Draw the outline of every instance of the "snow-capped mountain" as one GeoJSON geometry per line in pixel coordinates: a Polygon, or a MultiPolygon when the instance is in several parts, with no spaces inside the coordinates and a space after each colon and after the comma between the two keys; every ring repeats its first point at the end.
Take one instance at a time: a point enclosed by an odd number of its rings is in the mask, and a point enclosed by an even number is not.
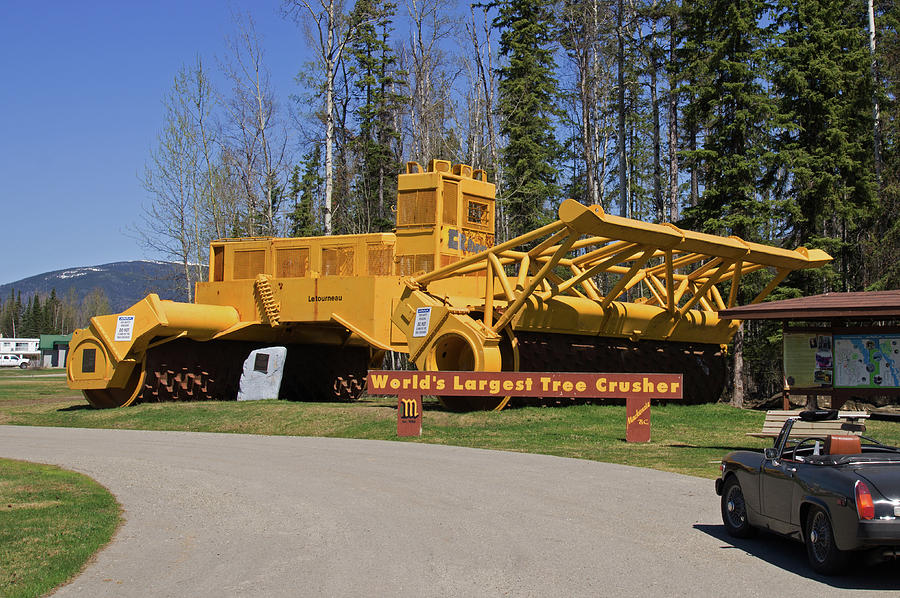
{"type": "Polygon", "coordinates": [[[141,299],[148,293],[157,293],[161,298],[182,301],[187,301],[187,294],[184,288],[183,265],[175,263],[147,260],[109,263],[101,265],[70,268],[45,273],[0,285],[0,300],[6,301],[13,289],[17,294],[21,292],[23,298],[31,296],[36,292],[46,297],[54,288],[58,297],[66,297],[73,288],[79,302],[95,288],[100,288],[106,293],[112,313],[120,312],[141,299]]]}

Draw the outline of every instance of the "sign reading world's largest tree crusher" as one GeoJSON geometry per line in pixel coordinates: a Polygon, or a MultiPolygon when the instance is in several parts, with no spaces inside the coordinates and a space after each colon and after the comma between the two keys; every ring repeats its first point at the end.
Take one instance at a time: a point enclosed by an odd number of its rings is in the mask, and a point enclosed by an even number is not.
{"type": "Polygon", "coordinates": [[[518,372],[443,372],[371,371],[368,376],[367,393],[374,395],[398,395],[398,436],[421,436],[422,418],[421,395],[464,396],[504,396],[585,399],[593,398],[608,399],[626,399],[626,440],[630,442],[650,442],[650,399],[683,399],[682,374],[518,372]]]}

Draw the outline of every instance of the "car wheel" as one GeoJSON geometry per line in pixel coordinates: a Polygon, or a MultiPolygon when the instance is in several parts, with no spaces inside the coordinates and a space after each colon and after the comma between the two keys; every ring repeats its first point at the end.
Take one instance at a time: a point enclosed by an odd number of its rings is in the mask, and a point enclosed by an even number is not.
{"type": "Polygon", "coordinates": [[[722,519],[728,534],[735,537],[746,538],[753,536],[756,530],[750,525],[747,514],[746,504],[740,483],[735,476],[730,476],[726,481],[722,492],[721,507],[722,519]]]}
{"type": "Polygon", "coordinates": [[[839,574],[847,565],[849,558],[849,553],[839,550],[835,543],[832,524],[827,513],[819,507],[812,507],[807,514],[805,532],[805,541],[809,563],[814,570],[825,575],[839,574]]]}
{"type": "Polygon", "coordinates": [[[25,369],[29,366],[28,365],[27,363],[23,363],[19,365],[20,369],[25,369]]]}

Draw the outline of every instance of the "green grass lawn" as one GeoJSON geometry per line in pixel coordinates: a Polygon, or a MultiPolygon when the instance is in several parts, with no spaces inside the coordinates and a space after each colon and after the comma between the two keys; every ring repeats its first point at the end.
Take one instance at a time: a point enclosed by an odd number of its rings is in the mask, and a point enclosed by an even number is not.
{"type": "Polygon", "coordinates": [[[51,466],[0,459],[0,597],[28,597],[44,595],[79,572],[87,560],[111,538],[120,520],[119,505],[107,490],[86,476],[51,466]]]}
{"type": "MultiPolygon", "coordinates": [[[[712,478],[718,474],[718,461],[726,452],[738,448],[760,449],[771,444],[771,440],[755,439],[744,434],[761,429],[765,413],[738,409],[722,404],[687,406],[675,402],[651,407],[652,442],[644,444],[625,443],[625,407],[616,405],[577,405],[561,408],[517,408],[496,412],[455,413],[444,411],[436,402],[425,400],[422,437],[406,441],[547,454],[632,465],[712,478]]],[[[120,409],[94,410],[75,392],[67,389],[64,378],[27,377],[42,371],[0,372],[0,424],[103,428],[196,431],[400,440],[396,436],[396,400],[373,396],[353,404],[275,401],[170,403],[139,405],[120,409]]],[[[869,434],[891,444],[900,444],[900,426],[891,422],[869,422],[869,434]]]]}

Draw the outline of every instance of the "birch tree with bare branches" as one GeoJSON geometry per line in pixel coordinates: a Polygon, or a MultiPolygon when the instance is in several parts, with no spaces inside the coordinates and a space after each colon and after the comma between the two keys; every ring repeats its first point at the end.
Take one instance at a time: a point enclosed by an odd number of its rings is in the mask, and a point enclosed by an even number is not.
{"type": "Polygon", "coordinates": [[[336,80],[341,71],[346,48],[359,24],[350,19],[345,10],[343,0],[285,0],[282,7],[283,12],[302,26],[306,37],[315,53],[318,65],[321,69],[322,85],[324,93],[323,115],[324,119],[325,175],[325,195],[323,211],[323,223],[325,235],[329,235],[333,233],[332,218],[333,212],[332,208],[335,180],[335,115],[336,109],[335,92],[336,80]]]}
{"type": "Polygon", "coordinates": [[[232,85],[231,95],[224,103],[228,133],[226,139],[234,156],[239,158],[237,162],[247,201],[247,233],[252,236],[262,234],[271,235],[277,232],[277,209],[284,185],[287,137],[284,126],[280,119],[270,80],[270,73],[263,61],[264,53],[252,17],[235,17],[238,28],[236,36],[229,38],[230,60],[224,64],[223,71],[232,85]]]}
{"type": "Polygon", "coordinates": [[[606,150],[609,144],[610,131],[606,122],[609,100],[608,93],[612,88],[610,66],[603,39],[608,39],[612,16],[609,5],[598,0],[570,0],[563,5],[561,40],[575,72],[575,88],[573,93],[576,106],[581,158],[584,162],[585,192],[586,198],[590,203],[600,205],[604,200],[604,183],[606,176],[606,150]]]}
{"type": "Polygon", "coordinates": [[[457,21],[445,11],[445,4],[435,0],[407,0],[406,5],[410,23],[409,38],[404,51],[406,69],[410,76],[410,108],[408,119],[410,135],[409,154],[424,161],[445,156],[449,148],[445,147],[445,124],[452,111],[451,97],[456,73],[449,71],[446,63],[447,53],[441,44],[453,35],[457,21]]]}
{"type": "MultiPolygon", "coordinates": [[[[491,36],[493,18],[490,15],[490,7],[482,4],[477,6],[481,11],[481,15],[476,15],[476,5],[470,5],[470,14],[465,26],[467,40],[460,45],[471,45],[473,57],[467,71],[468,76],[467,121],[469,128],[469,164],[484,167],[493,180],[499,193],[505,188],[502,163],[500,157],[501,148],[496,117],[497,92],[496,61],[491,36]]],[[[495,219],[498,238],[503,239],[508,238],[508,219],[503,208],[503,202],[497,202],[495,219]]]]}
{"type": "Polygon", "coordinates": [[[175,76],[173,86],[164,102],[165,112],[164,124],[158,135],[156,147],[151,150],[144,172],[140,179],[143,186],[150,196],[149,203],[142,206],[142,223],[135,231],[141,242],[156,254],[181,264],[183,272],[183,289],[187,292],[188,301],[192,300],[194,283],[200,280],[202,259],[200,227],[200,160],[191,113],[191,74],[186,67],[175,76]]]}

